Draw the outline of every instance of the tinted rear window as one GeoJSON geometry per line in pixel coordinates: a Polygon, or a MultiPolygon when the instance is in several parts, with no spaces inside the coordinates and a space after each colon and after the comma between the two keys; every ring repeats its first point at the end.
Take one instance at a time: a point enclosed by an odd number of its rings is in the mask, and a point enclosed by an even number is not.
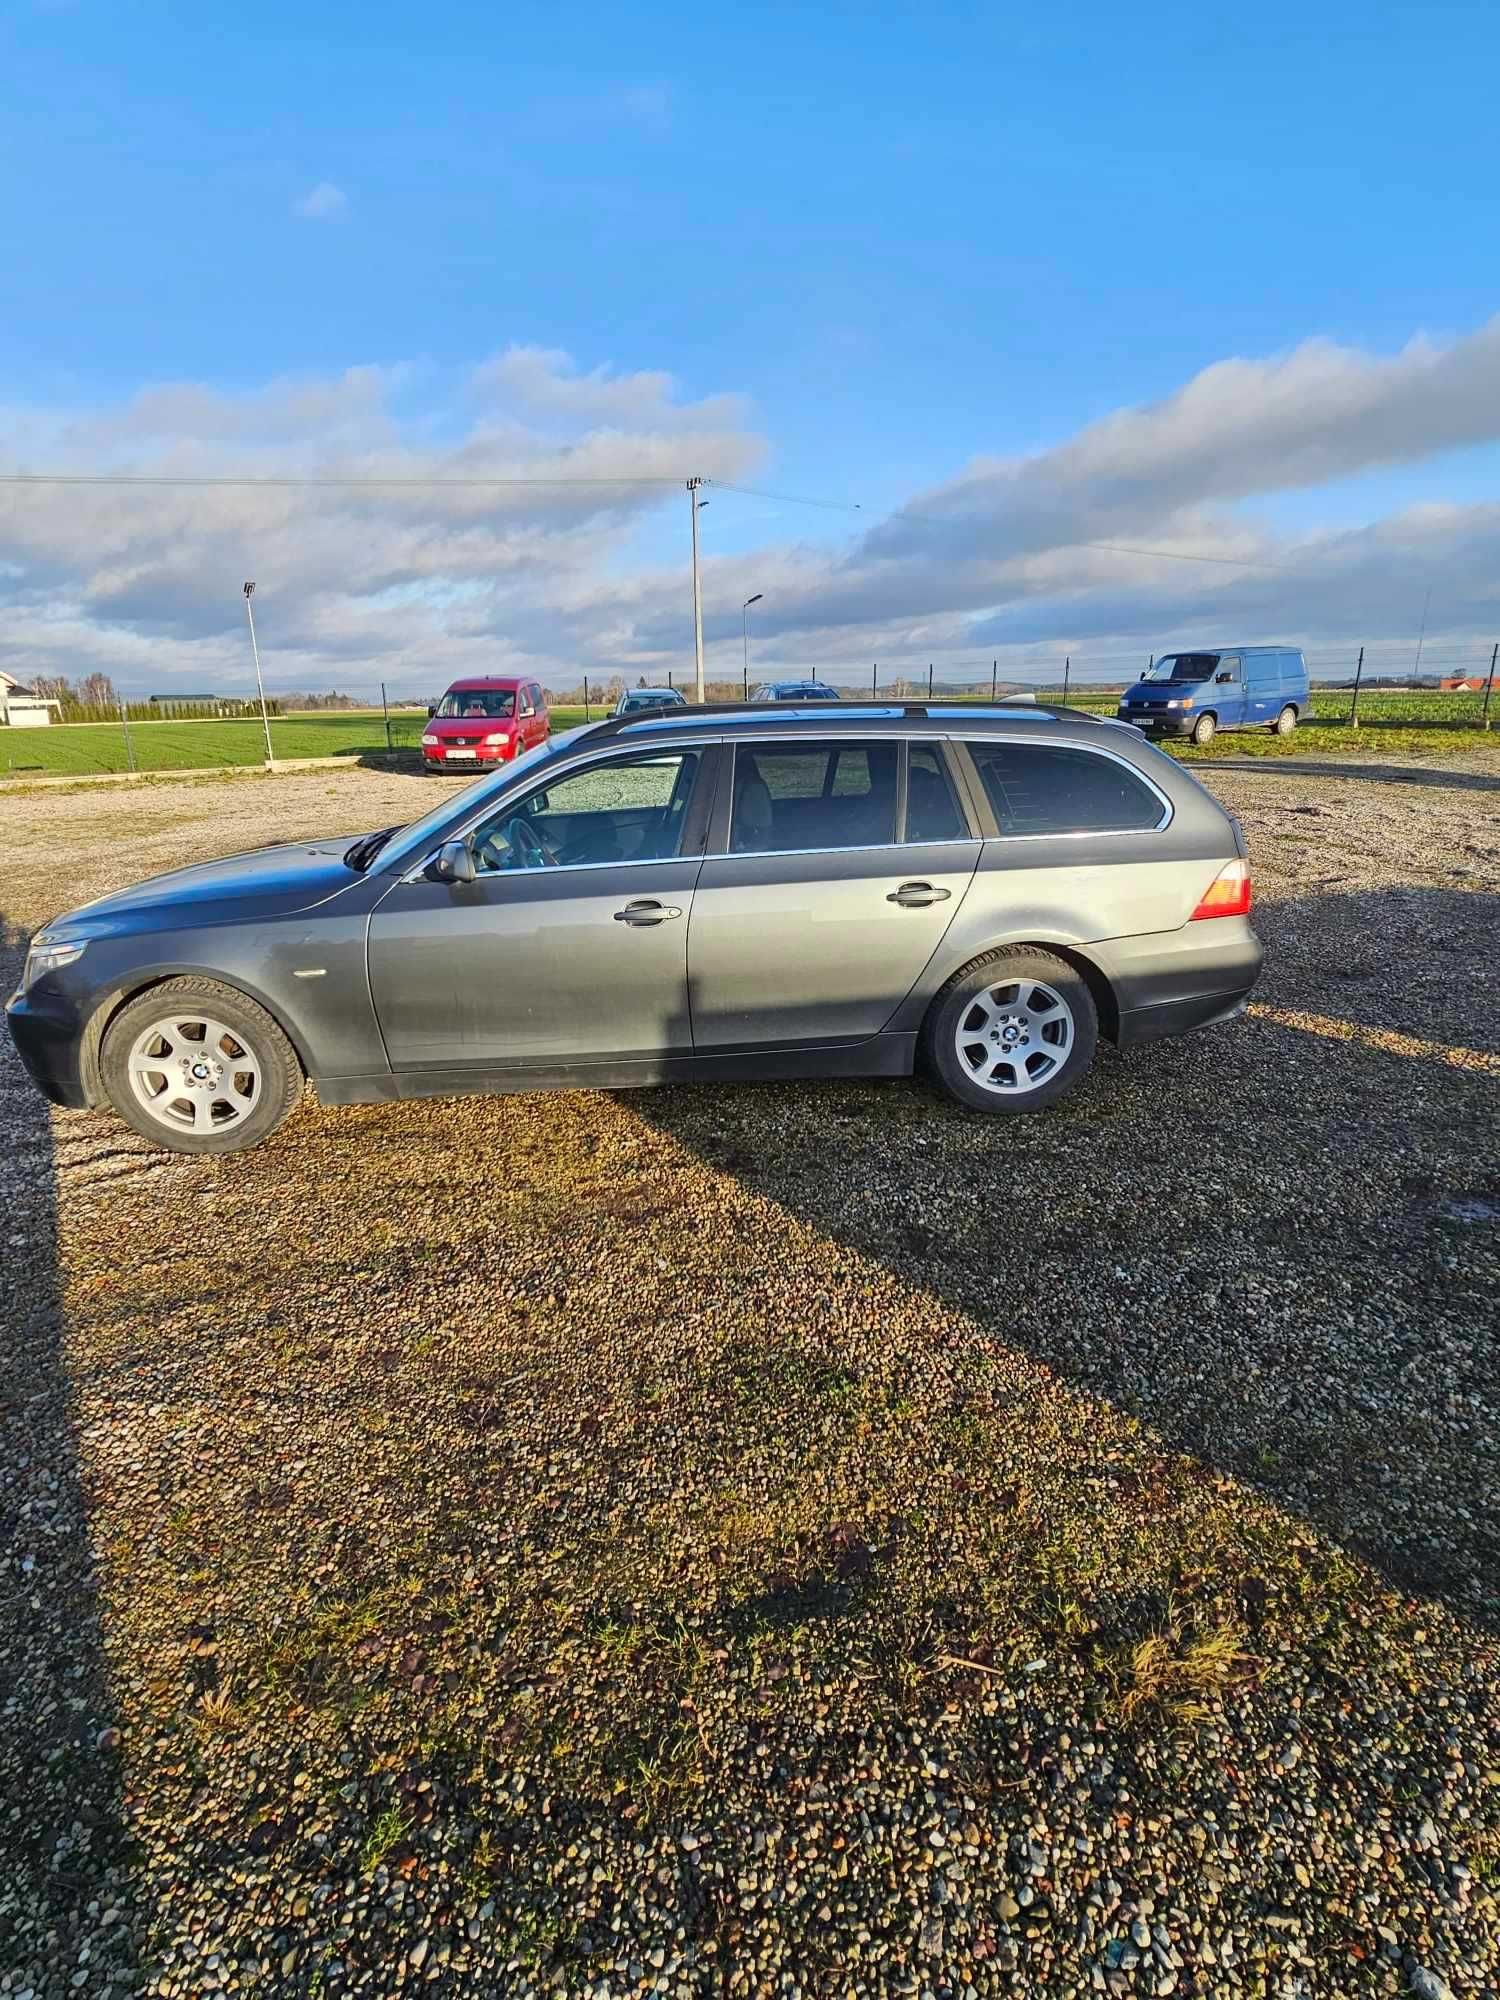
{"type": "Polygon", "coordinates": [[[1090,831],[1152,830],[1163,818],[1162,802],[1146,783],[1114,759],[1074,747],[974,742],[968,743],[1002,835],[1063,834],[1090,831]]]}

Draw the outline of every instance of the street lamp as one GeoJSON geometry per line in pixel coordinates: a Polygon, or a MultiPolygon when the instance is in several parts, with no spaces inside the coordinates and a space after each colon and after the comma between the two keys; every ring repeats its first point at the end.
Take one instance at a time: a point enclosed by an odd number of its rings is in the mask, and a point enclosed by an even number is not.
{"type": "Polygon", "coordinates": [[[748,699],[748,607],[762,600],[763,593],[757,593],[744,601],[742,608],[743,677],[746,698],[748,699]]]}
{"type": "Polygon", "coordinates": [[[251,602],[256,586],[254,581],[246,580],[242,587],[245,601],[255,667],[258,694],[266,745],[266,758],[268,767],[273,761],[273,756],[268,717],[251,602]]]}

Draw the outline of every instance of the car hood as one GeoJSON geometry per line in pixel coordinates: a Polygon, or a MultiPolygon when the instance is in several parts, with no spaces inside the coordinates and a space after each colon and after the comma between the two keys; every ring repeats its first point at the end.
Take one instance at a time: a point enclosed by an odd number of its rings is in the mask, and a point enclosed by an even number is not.
{"type": "Polygon", "coordinates": [[[138,919],[160,921],[165,916],[184,924],[299,912],[323,901],[362,878],[342,858],[353,843],[351,837],[332,841],[278,845],[165,873],[104,896],[57,919],[46,927],[50,936],[132,929],[138,919]]]}

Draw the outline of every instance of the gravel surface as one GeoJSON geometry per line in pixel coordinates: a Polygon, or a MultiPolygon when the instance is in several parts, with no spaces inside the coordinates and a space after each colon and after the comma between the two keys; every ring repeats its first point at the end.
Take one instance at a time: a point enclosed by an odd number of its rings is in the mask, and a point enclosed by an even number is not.
{"type": "MultiPolygon", "coordinates": [[[[855,1996],[1500,1994],[1500,1371],[1498,1367],[1500,763],[1491,755],[1410,780],[1235,769],[1210,778],[1249,831],[1269,967],[1252,1018],[1226,1031],[1102,1059],[1082,1091],[1042,1119],[990,1125],[905,1084],[687,1090],[301,1111],[261,1150],[216,1164],[158,1153],[107,1115],[50,1113],[0,1047],[0,1995],[82,1994],[855,1996]]],[[[0,799],[4,958],[59,908],[156,869],[278,838],[378,825],[431,804],[435,783],[365,772],[0,799]]]]}

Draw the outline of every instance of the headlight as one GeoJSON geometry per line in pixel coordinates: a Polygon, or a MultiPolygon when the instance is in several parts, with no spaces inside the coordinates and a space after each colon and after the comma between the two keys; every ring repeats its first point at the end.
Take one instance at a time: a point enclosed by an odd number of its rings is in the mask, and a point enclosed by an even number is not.
{"type": "Polygon", "coordinates": [[[437,747],[440,740],[436,735],[424,734],[420,741],[423,748],[428,748],[437,747]]]}
{"type": "Polygon", "coordinates": [[[22,983],[24,987],[29,987],[40,977],[73,963],[81,956],[85,948],[85,942],[63,942],[49,941],[42,937],[32,944],[27,956],[22,983]]]}
{"type": "Polygon", "coordinates": [[[510,731],[491,732],[483,737],[483,741],[486,746],[493,746],[507,743],[510,739],[510,731]]]}

